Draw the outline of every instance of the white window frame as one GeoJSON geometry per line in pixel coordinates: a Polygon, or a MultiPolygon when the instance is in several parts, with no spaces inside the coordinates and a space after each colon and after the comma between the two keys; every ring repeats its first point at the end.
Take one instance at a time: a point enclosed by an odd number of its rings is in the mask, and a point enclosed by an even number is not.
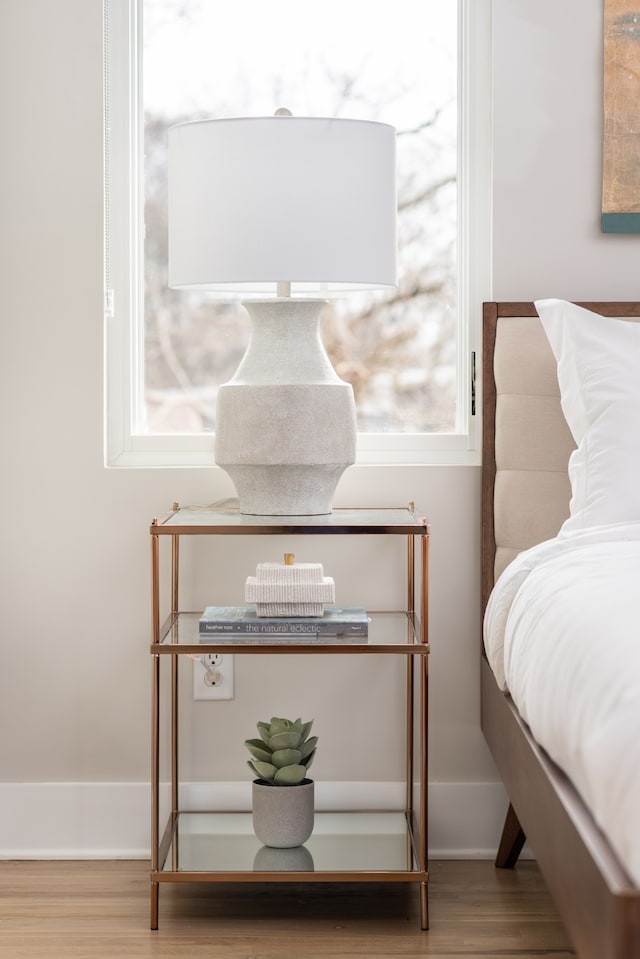
{"type": "MultiPolygon", "coordinates": [[[[110,467],[213,467],[213,434],[144,434],[135,419],[143,406],[142,364],[144,355],[143,290],[143,201],[140,170],[143,117],[139,108],[139,21],[141,0],[104,0],[105,16],[105,464],[110,467]]],[[[478,465],[480,461],[480,407],[481,303],[490,299],[491,225],[491,4],[490,0],[458,0],[460,53],[458,67],[459,118],[458,123],[458,278],[457,421],[455,433],[358,434],[357,464],[403,464],[478,465]],[[475,415],[470,409],[475,395],[475,415]]]]}

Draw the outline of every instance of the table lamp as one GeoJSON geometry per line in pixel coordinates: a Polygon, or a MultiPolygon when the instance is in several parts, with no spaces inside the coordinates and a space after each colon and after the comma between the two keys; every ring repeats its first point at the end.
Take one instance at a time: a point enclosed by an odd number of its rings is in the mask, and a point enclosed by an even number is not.
{"type": "Polygon", "coordinates": [[[395,128],[379,122],[347,119],[294,117],[282,109],[271,117],[214,119],[177,124],[169,130],[169,286],[177,289],[207,291],[227,299],[240,298],[252,319],[249,345],[233,378],[218,389],[216,416],[215,462],[227,472],[237,489],[241,513],[264,515],[309,515],[330,513],[334,490],[344,470],[355,462],[356,418],[352,387],[336,375],[320,339],[319,314],[328,297],[359,291],[393,287],[396,282],[396,219],[395,128]]]}

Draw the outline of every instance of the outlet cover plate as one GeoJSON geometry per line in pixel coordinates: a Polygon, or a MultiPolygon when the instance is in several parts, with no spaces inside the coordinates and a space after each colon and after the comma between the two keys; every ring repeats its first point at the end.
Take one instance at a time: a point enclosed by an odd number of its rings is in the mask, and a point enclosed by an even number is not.
{"type": "Polygon", "coordinates": [[[205,653],[198,659],[194,660],[193,667],[193,700],[232,700],[234,696],[234,655],[217,653],[205,653]],[[207,676],[212,673],[216,674],[220,679],[214,683],[207,683],[207,676]],[[203,663],[204,658],[207,663],[208,670],[203,663]]]}

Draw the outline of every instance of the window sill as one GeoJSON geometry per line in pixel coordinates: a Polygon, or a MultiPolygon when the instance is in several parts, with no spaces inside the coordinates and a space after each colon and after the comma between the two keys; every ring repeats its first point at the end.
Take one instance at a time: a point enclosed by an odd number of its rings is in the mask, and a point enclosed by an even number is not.
{"type": "MultiPolygon", "coordinates": [[[[479,466],[481,461],[479,450],[471,448],[467,436],[460,434],[401,435],[374,436],[360,433],[358,440],[356,465],[410,466],[414,465],[449,466],[479,466]]],[[[131,436],[126,446],[108,453],[104,464],[109,468],[217,468],[213,456],[213,435],[200,435],[159,434],[131,436]]]]}

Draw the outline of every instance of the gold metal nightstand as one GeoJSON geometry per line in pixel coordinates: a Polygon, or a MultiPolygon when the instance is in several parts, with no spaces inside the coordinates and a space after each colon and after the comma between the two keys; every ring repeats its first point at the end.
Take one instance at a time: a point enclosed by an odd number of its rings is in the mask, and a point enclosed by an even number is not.
{"type": "Polygon", "coordinates": [[[163,520],[153,520],[150,528],[152,580],[152,814],[151,847],[151,929],[158,928],[159,887],[162,882],[402,882],[419,883],[421,928],[428,929],[427,808],[428,576],[429,527],[425,518],[416,515],[413,507],[393,509],[337,509],[325,516],[287,517],[254,517],[231,510],[179,508],[177,504],[163,520]],[[316,813],[315,832],[303,848],[311,855],[295,857],[296,850],[273,850],[259,863],[260,844],[252,833],[251,812],[180,811],[178,800],[179,770],[178,743],[178,656],[203,654],[203,649],[241,655],[398,655],[406,657],[406,789],[404,809],[316,813]],[[199,635],[199,612],[181,611],[179,602],[180,546],[182,537],[269,536],[273,535],[340,536],[358,537],[387,536],[404,537],[406,544],[406,609],[368,612],[371,620],[368,642],[271,644],[260,642],[233,644],[201,643],[199,635]],[[170,812],[160,831],[161,663],[167,656],[170,661],[170,812]],[[170,543],[170,614],[161,623],[161,541],[170,543]]]}

